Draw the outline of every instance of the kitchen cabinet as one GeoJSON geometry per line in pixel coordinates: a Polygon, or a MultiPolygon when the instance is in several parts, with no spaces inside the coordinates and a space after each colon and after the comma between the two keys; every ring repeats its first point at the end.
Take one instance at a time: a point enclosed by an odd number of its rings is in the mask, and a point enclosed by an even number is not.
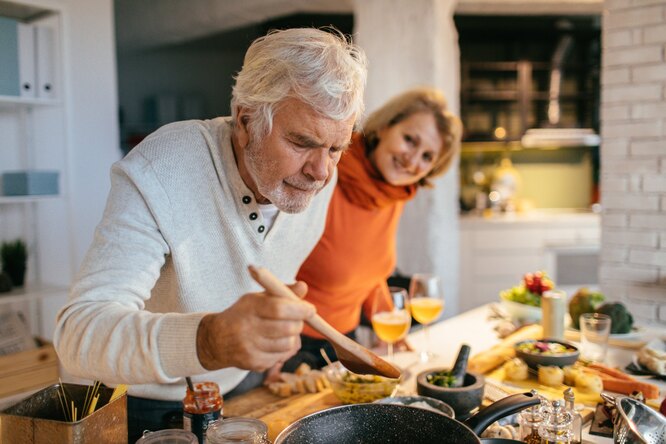
{"type": "Polygon", "coordinates": [[[600,240],[600,228],[599,215],[591,213],[578,213],[534,211],[530,213],[501,215],[488,219],[475,216],[462,216],[460,220],[460,254],[461,282],[459,307],[461,312],[474,308],[486,303],[499,301],[499,292],[518,284],[525,273],[544,269],[560,288],[572,294],[581,286],[595,287],[598,283],[597,268],[600,240]]]}
{"type": "MultiPolygon", "coordinates": [[[[26,282],[24,286],[0,295],[0,311],[13,310],[23,312],[33,333],[48,338],[52,336],[55,312],[65,299],[73,268],[71,253],[74,240],[70,228],[70,214],[67,171],[69,161],[66,128],[67,113],[63,88],[61,59],[62,12],[49,3],[44,6],[32,1],[28,3],[0,1],[0,21],[16,33],[16,39],[21,41],[20,46],[9,47],[10,56],[4,58],[18,65],[8,69],[20,73],[21,82],[16,88],[3,90],[0,100],[0,174],[17,171],[30,172],[49,171],[52,179],[54,171],[58,176],[57,193],[39,195],[29,194],[8,196],[5,190],[0,189],[0,241],[10,241],[19,238],[26,242],[28,251],[26,282]],[[23,92],[27,77],[33,78],[35,83],[31,93],[23,92]]],[[[6,55],[8,50],[3,43],[0,48],[6,55]]]]}
{"type": "Polygon", "coordinates": [[[565,17],[513,16],[497,17],[455,16],[459,36],[461,59],[461,118],[465,125],[464,142],[498,141],[505,142],[518,142],[528,129],[549,126],[568,128],[591,128],[599,132],[599,115],[600,23],[597,17],[565,17]],[[552,122],[549,118],[549,103],[554,90],[560,109],[558,121],[552,122]],[[552,77],[554,66],[559,70],[560,77],[552,77]]]}

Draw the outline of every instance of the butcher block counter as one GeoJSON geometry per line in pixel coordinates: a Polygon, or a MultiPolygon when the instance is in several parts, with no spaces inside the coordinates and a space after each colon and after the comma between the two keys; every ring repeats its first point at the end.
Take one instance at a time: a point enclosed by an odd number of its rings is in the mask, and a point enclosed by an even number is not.
{"type": "MultiPolygon", "coordinates": [[[[435,361],[428,363],[419,362],[415,353],[405,352],[396,354],[396,363],[407,370],[405,381],[400,385],[398,394],[416,394],[416,375],[423,370],[436,367],[450,367],[454,361],[461,344],[469,344],[474,355],[502,344],[493,328],[495,323],[487,321],[491,312],[490,305],[484,305],[444,321],[432,326],[430,332],[430,350],[437,354],[435,361]]],[[[295,395],[287,398],[282,398],[269,392],[267,388],[261,387],[224,402],[224,416],[242,416],[260,419],[269,426],[269,439],[274,440],[279,433],[291,423],[302,417],[324,409],[342,404],[329,388],[317,393],[295,395]]],[[[666,330],[643,327],[641,336],[626,343],[615,343],[609,347],[606,364],[622,368],[630,363],[637,347],[654,338],[666,338],[666,330]]],[[[408,339],[411,345],[418,350],[425,346],[425,338],[422,331],[411,333],[408,339]]],[[[613,440],[584,433],[585,442],[610,443],[613,440]]],[[[666,391],[666,382],[651,379],[650,382],[659,386],[662,399],[666,391]]]]}

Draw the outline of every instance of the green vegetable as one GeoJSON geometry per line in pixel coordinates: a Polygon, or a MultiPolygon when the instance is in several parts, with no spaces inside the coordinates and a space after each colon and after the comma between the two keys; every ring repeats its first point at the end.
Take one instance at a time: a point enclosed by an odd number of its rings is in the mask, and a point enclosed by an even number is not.
{"type": "Polygon", "coordinates": [[[597,308],[596,312],[598,313],[605,314],[611,317],[611,334],[621,334],[630,332],[633,325],[633,317],[622,303],[618,302],[613,303],[606,303],[597,308]]]}
{"type": "Polygon", "coordinates": [[[442,387],[451,387],[455,380],[455,376],[449,371],[442,371],[438,372],[435,372],[426,376],[426,379],[428,383],[442,387]]]}
{"type": "Polygon", "coordinates": [[[587,288],[581,288],[572,298],[569,303],[569,313],[571,317],[573,327],[579,330],[579,319],[582,314],[587,313],[593,313],[605,300],[605,296],[601,293],[589,291],[587,288]]]}

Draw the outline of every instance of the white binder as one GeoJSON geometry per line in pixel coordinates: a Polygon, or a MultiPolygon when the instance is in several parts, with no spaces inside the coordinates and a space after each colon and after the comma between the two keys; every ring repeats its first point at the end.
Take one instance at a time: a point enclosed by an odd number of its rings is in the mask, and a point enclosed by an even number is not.
{"type": "Polygon", "coordinates": [[[36,80],[35,29],[33,25],[21,23],[18,23],[17,29],[18,37],[19,84],[19,93],[21,97],[32,98],[36,97],[36,80]]]}
{"type": "Polygon", "coordinates": [[[43,25],[35,25],[36,57],[36,61],[37,97],[52,99],[56,97],[55,84],[55,44],[54,40],[55,36],[54,30],[51,27],[43,25]]]}

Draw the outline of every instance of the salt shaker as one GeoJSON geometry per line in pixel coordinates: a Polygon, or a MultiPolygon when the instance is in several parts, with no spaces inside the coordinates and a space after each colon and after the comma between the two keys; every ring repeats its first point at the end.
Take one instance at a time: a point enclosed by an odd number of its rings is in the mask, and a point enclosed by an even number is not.
{"type": "Polygon", "coordinates": [[[572,388],[570,387],[564,391],[564,395],[565,407],[571,412],[572,416],[572,425],[571,429],[572,433],[572,437],[571,444],[578,444],[582,443],[582,430],[583,420],[581,414],[576,410],[575,405],[575,396],[572,388]]]}
{"type": "Polygon", "coordinates": [[[564,340],[564,331],[565,309],[567,296],[565,292],[560,290],[550,290],[543,293],[541,301],[542,313],[542,317],[543,337],[549,339],[564,340]]]}

